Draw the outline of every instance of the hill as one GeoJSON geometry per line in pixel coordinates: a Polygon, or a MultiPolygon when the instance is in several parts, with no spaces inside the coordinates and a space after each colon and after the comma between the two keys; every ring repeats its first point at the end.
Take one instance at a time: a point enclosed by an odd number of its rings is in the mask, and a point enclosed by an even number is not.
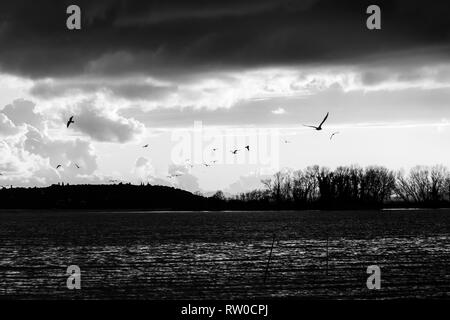
{"type": "Polygon", "coordinates": [[[50,208],[85,209],[137,209],[160,210],[200,210],[208,208],[208,199],[202,196],[193,194],[187,191],[165,186],[120,184],[114,185],[54,185],[42,188],[6,188],[0,189],[0,208],[7,209],[46,209],[50,208]]]}

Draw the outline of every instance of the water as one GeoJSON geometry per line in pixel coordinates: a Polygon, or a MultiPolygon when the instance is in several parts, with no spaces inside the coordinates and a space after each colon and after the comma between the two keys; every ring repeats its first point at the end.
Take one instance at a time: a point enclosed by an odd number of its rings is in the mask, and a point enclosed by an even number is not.
{"type": "Polygon", "coordinates": [[[285,212],[152,212],[0,211],[0,298],[51,299],[221,299],[244,298],[355,298],[382,299],[389,298],[434,297],[441,298],[450,296],[450,210],[417,210],[413,211],[285,212]],[[368,290],[366,286],[367,275],[366,270],[369,265],[378,265],[381,269],[381,290],[368,290]],[[66,286],[68,265],[78,265],[81,269],[81,290],[68,290],[66,286]],[[274,233],[276,238],[268,271],[266,268],[274,233]]]}

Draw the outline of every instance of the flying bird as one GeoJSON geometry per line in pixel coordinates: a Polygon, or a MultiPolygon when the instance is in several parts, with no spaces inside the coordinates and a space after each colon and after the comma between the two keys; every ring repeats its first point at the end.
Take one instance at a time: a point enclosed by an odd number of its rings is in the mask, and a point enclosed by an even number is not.
{"type": "Polygon", "coordinates": [[[318,131],[322,130],[322,126],[327,119],[329,114],[328,111],[325,117],[322,121],[319,126],[315,127],[317,126],[305,125],[304,126],[313,128],[317,130],[318,131]]]}
{"type": "Polygon", "coordinates": [[[212,165],[205,163],[204,164],[205,167],[210,167],[212,165]]]}
{"type": "Polygon", "coordinates": [[[82,168],[76,163],[73,164],[75,165],[77,169],[78,169],[82,168]]]}
{"type": "Polygon", "coordinates": [[[62,167],[62,165],[58,164],[60,165],[57,165],[56,169],[58,169],[62,167]]]}
{"type": "Polygon", "coordinates": [[[69,128],[69,127],[73,122],[74,124],[74,119],[73,121],[74,116],[71,116],[68,121],[67,124],[67,128],[69,128]]]}
{"type": "Polygon", "coordinates": [[[230,153],[236,154],[238,154],[236,153],[240,150],[236,149],[229,152],[232,152],[230,153]]]}
{"type": "Polygon", "coordinates": [[[285,140],[284,139],[284,143],[287,144],[291,143],[291,141],[285,140]]]}
{"type": "Polygon", "coordinates": [[[148,148],[149,146],[149,144],[147,144],[142,147],[143,148],[148,148]]]}
{"type": "Polygon", "coordinates": [[[334,135],[339,134],[339,132],[333,132],[330,137],[330,141],[334,136],[334,135]]]}
{"type": "Polygon", "coordinates": [[[248,149],[246,150],[250,151],[250,146],[248,145],[244,147],[246,148],[244,149],[248,149]]]}

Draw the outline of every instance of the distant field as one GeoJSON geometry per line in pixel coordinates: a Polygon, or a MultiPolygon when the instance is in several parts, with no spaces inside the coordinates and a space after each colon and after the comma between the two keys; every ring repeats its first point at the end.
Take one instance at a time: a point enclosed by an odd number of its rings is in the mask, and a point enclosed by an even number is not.
{"type": "Polygon", "coordinates": [[[117,212],[0,211],[0,298],[90,299],[95,298],[162,299],[295,298],[373,298],[450,297],[450,210],[418,210],[414,211],[268,212],[117,212]],[[75,291],[66,289],[66,268],[70,265],[79,265],[82,273],[82,289],[75,291]],[[371,291],[366,288],[366,267],[375,264],[381,267],[381,290],[371,291]],[[266,282],[264,276],[274,233],[276,238],[266,282]]]}

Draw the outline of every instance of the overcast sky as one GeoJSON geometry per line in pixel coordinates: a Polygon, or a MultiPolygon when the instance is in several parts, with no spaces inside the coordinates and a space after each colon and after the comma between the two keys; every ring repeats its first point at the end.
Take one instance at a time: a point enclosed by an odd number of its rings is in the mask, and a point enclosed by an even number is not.
{"type": "Polygon", "coordinates": [[[80,183],[106,183],[110,180],[138,183],[145,182],[177,186],[192,191],[211,191],[219,189],[230,192],[238,192],[259,187],[262,177],[284,168],[300,169],[313,164],[335,167],[339,165],[383,165],[393,169],[407,169],[415,165],[450,164],[450,6],[447,1],[350,1],[320,0],[286,1],[281,0],[165,1],[43,1],[8,0],[0,2],[0,175],[0,185],[41,186],[59,182],[80,183]],[[66,7],[72,4],[78,4],[82,11],[82,29],[70,31],[66,28],[66,7]],[[381,7],[382,30],[366,29],[366,7],[375,3],[381,7]],[[329,117],[320,133],[302,124],[318,125],[328,111],[329,117]],[[66,122],[73,114],[75,123],[67,129],[66,122]],[[330,141],[330,134],[339,131],[330,141]],[[229,151],[239,149],[235,156],[229,151]]]}

